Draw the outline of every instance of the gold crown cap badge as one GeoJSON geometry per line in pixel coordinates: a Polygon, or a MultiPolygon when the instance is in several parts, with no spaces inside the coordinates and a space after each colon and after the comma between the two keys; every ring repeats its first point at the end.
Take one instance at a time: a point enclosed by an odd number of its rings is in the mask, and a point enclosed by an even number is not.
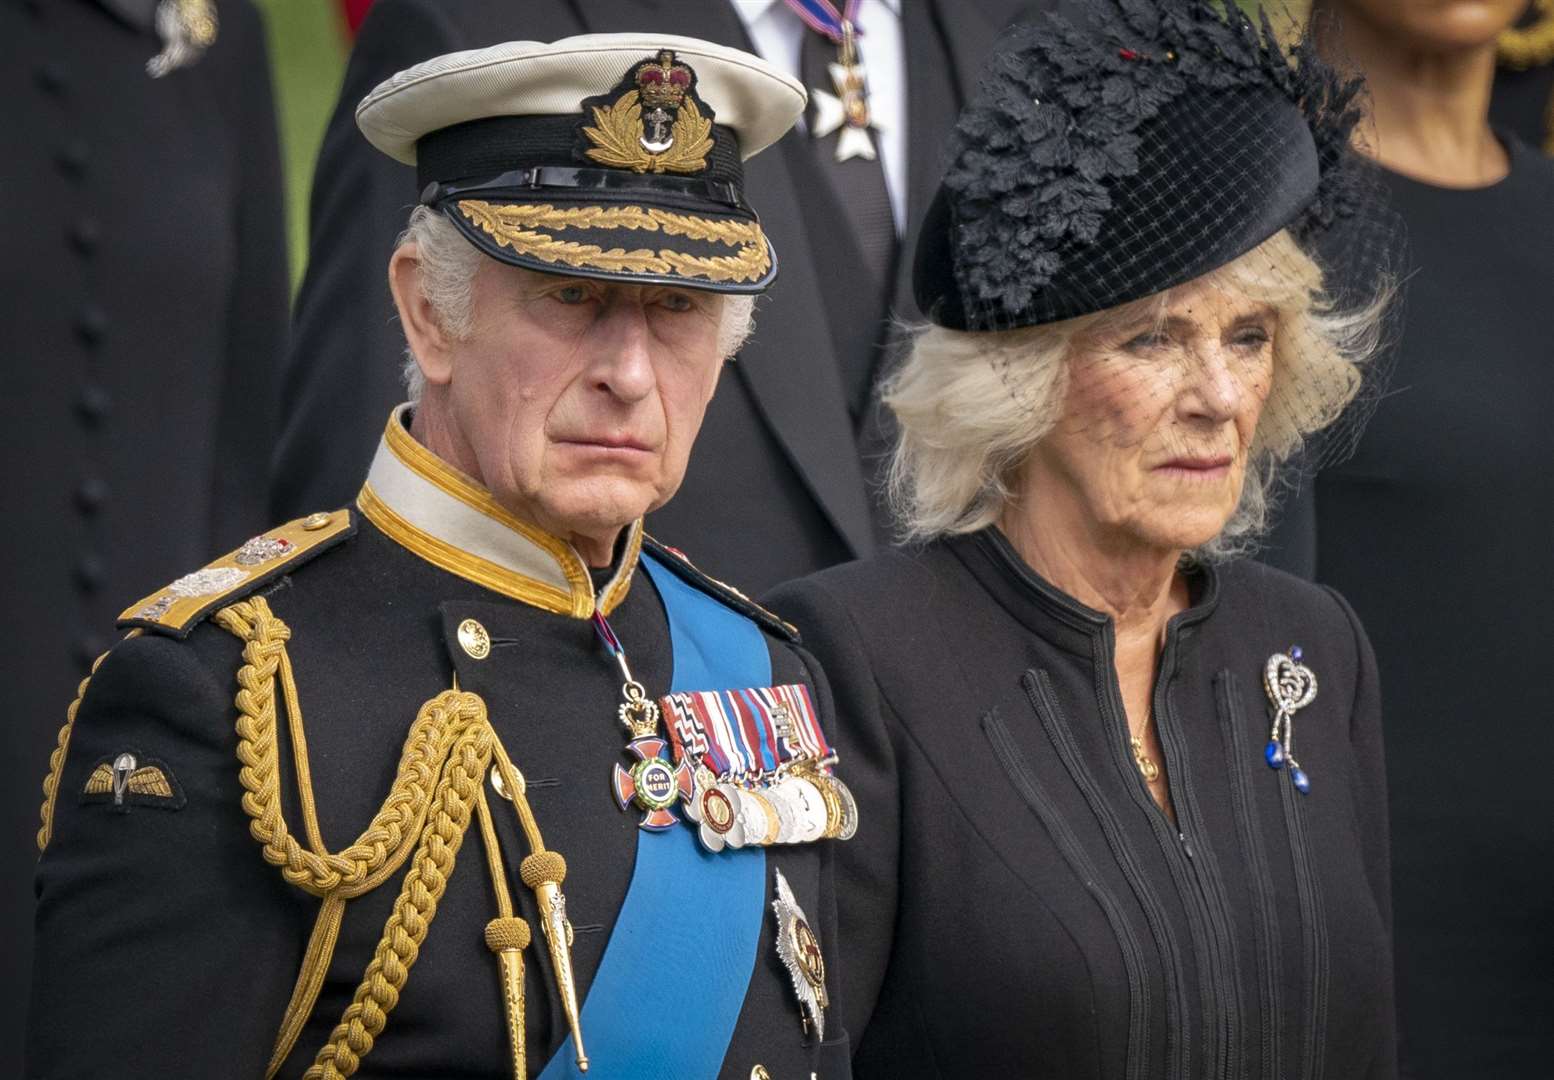
{"type": "Polygon", "coordinates": [[[600,164],[640,172],[694,173],[707,169],[707,155],[713,146],[711,117],[703,114],[692,92],[696,76],[690,67],[676,61],[673,51],[665,49],[649,60],[638,65],[630,81],[631,85],[610,104],[590,106],[594,124],[582,130],[590,145],[585,156],[600,164]]]}
{"type": "Polygon", "coordinates": [[[656,61],[643,65],[638,71],[635,78],[644,105],[651,108],[661,107],[678,108],[695,77],[689,67],[675,62],[672,50],[661,50],[656,61]]]}

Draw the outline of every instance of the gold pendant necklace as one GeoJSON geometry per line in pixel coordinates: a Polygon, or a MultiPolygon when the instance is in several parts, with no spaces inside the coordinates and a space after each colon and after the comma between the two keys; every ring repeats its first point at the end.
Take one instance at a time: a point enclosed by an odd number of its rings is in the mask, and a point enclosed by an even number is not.
{"type": "Polygon", "coordinates": [[[1135,736],[1130,733],[1130,743],[1136,766],[1147,783],[1153,783],[1159,778],[1160,770],[1157,764],[1145,751],[1142,735],[1147,732],[1153,721],[1153,708],[1146,714],[1146,721],[1140,734],[1135,736]]]}
{"type": "Polygon", "coordinates": [[[1152,783],[1159,778],[1159,769],[1156,763],[1145,753],[1142,737],[1132,735],[1130,742],[1136,765],[1140,773],[1147,782],[1152,783]]]}

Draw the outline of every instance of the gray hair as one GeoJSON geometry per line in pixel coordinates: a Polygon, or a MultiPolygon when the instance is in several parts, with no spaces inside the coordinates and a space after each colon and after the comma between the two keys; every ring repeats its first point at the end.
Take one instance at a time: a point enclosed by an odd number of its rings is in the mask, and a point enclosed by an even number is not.
{"type": "MultiPolygon", "coordinates": [[[[410,214],[409,223],[395,245],[415,244],[420,269],[419,285],[443,332],[456,340],[468,339],[473,330],[473,283],[482,255],[439,211],[420,205],[410,214]]],[[[749,338],[754,326],[754,296],[726,296],[718,334],[719,357],[731,359],[749,338]]],[[[411,350],[407,344],[402,374],[410,402],[419,402],[425,387],[425,378],[411,350]]]]}
{"type": "MultiPolygon", "coordinates": [[[[1043,326],[991,332],[963,332],[930,325],[917,329],[908,357],[882,388],[883,400],[896,416],[899,432],[887,478],[888,494],[902,540],[919,541],[975,531],[995,522],[1011,498],[1012,487],[1032,450],[1060,419],[1065,405],[1068,359],[1075,339],[1108,321],[1135,316],[1141,307],[1164,313],[1170,291],[1117,308],[1043,326]]],[[[1255,432],[1238,505],[1219,534],[1191,555],[1217,561],[1254,550],[1265,530],[1281,467],[1311,435],[1334,421],[1361,388],[1361,367],[1377,350],[1389,288],[1360,310],[1338,312],[1322,292],[1322,270],[1283,230],[1257,248],[1202,278],[1234,288],[1278,310],[1273,382],[1255,432]]]]}

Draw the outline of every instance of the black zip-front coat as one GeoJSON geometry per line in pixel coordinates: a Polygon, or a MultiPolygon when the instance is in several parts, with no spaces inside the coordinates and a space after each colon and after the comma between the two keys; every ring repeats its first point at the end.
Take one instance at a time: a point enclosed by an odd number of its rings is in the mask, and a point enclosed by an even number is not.
{"type": "Polygon", "coordinates": [[[837,854],[842,954],[856,1076],[1339,1080],[1396,1076],[1386,804],[1377,677],[1369,642],[1339,595],[1243,561],[1193,572],[1191,608],[1170,620],[1153,701],[1177,824],[1154,803],[1132,759],[1115,671],[1111,622],[1038,578],[994,529],[824,572],[778,590],[771,604],[800,628],[831,680],[838,712],[836,738],[866,826],[837,854]],[[1261,677],[1269,656],[1298,645],[1319,683],[1316,699],[1294,717],[1294,752],[1312,781],[1305,797],[1263,760],[1272,715],[1261,677]]]}

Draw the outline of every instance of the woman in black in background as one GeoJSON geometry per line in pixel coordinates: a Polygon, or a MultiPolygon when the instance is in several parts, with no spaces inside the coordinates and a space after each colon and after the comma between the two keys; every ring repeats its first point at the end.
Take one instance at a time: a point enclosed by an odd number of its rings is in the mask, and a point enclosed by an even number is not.
{"type": "Polygon", "coordinates": [[[1394,870],[1399,1015],[1404,1073],[1429,1079],[1548,1077],[1554,1070],[1554,787],[1547,776],[1554,743],[1546,685],[1554,589],[1554,296],[1554,163],[1488,122],[1497,39],[1526,6],[1525,0],[1335,0],[1317,9],[1324,46],[1362,70],[1374,105],[1376,170],[1406,227],[1409,259],[1390,389],[1348,462],[1321,472],[1274,540],[1273,562],[1343,591],[1371,631],[1386,691],[1394,870]]]}
{"type": "Polygon", "coordinates": [[[1291,64],[1261,32],[1208,0],[1104,0],[1083,31],[1045,23],[1013,35],[987,66],[980,95],[961,117],[950,165],[918,252],[918,300],[932,321],[885,392],[900,427],[893,491],[911,547],[789,584],[772,599],[824,664],[837,698],[841,747],[865,822],[839,859],[840,942],[860,1077],[1229,1078],[1395,1077],[1387,826],[1376,668],[1364,632],[1341,597],[1233,555],[1259,532],[1278,464],[1352,399],[1374,336],[1377,304],[1337,311],[1306,247],[1326,230],[1348,228],[1352,97],[1304,46],[1291,64]]]}

